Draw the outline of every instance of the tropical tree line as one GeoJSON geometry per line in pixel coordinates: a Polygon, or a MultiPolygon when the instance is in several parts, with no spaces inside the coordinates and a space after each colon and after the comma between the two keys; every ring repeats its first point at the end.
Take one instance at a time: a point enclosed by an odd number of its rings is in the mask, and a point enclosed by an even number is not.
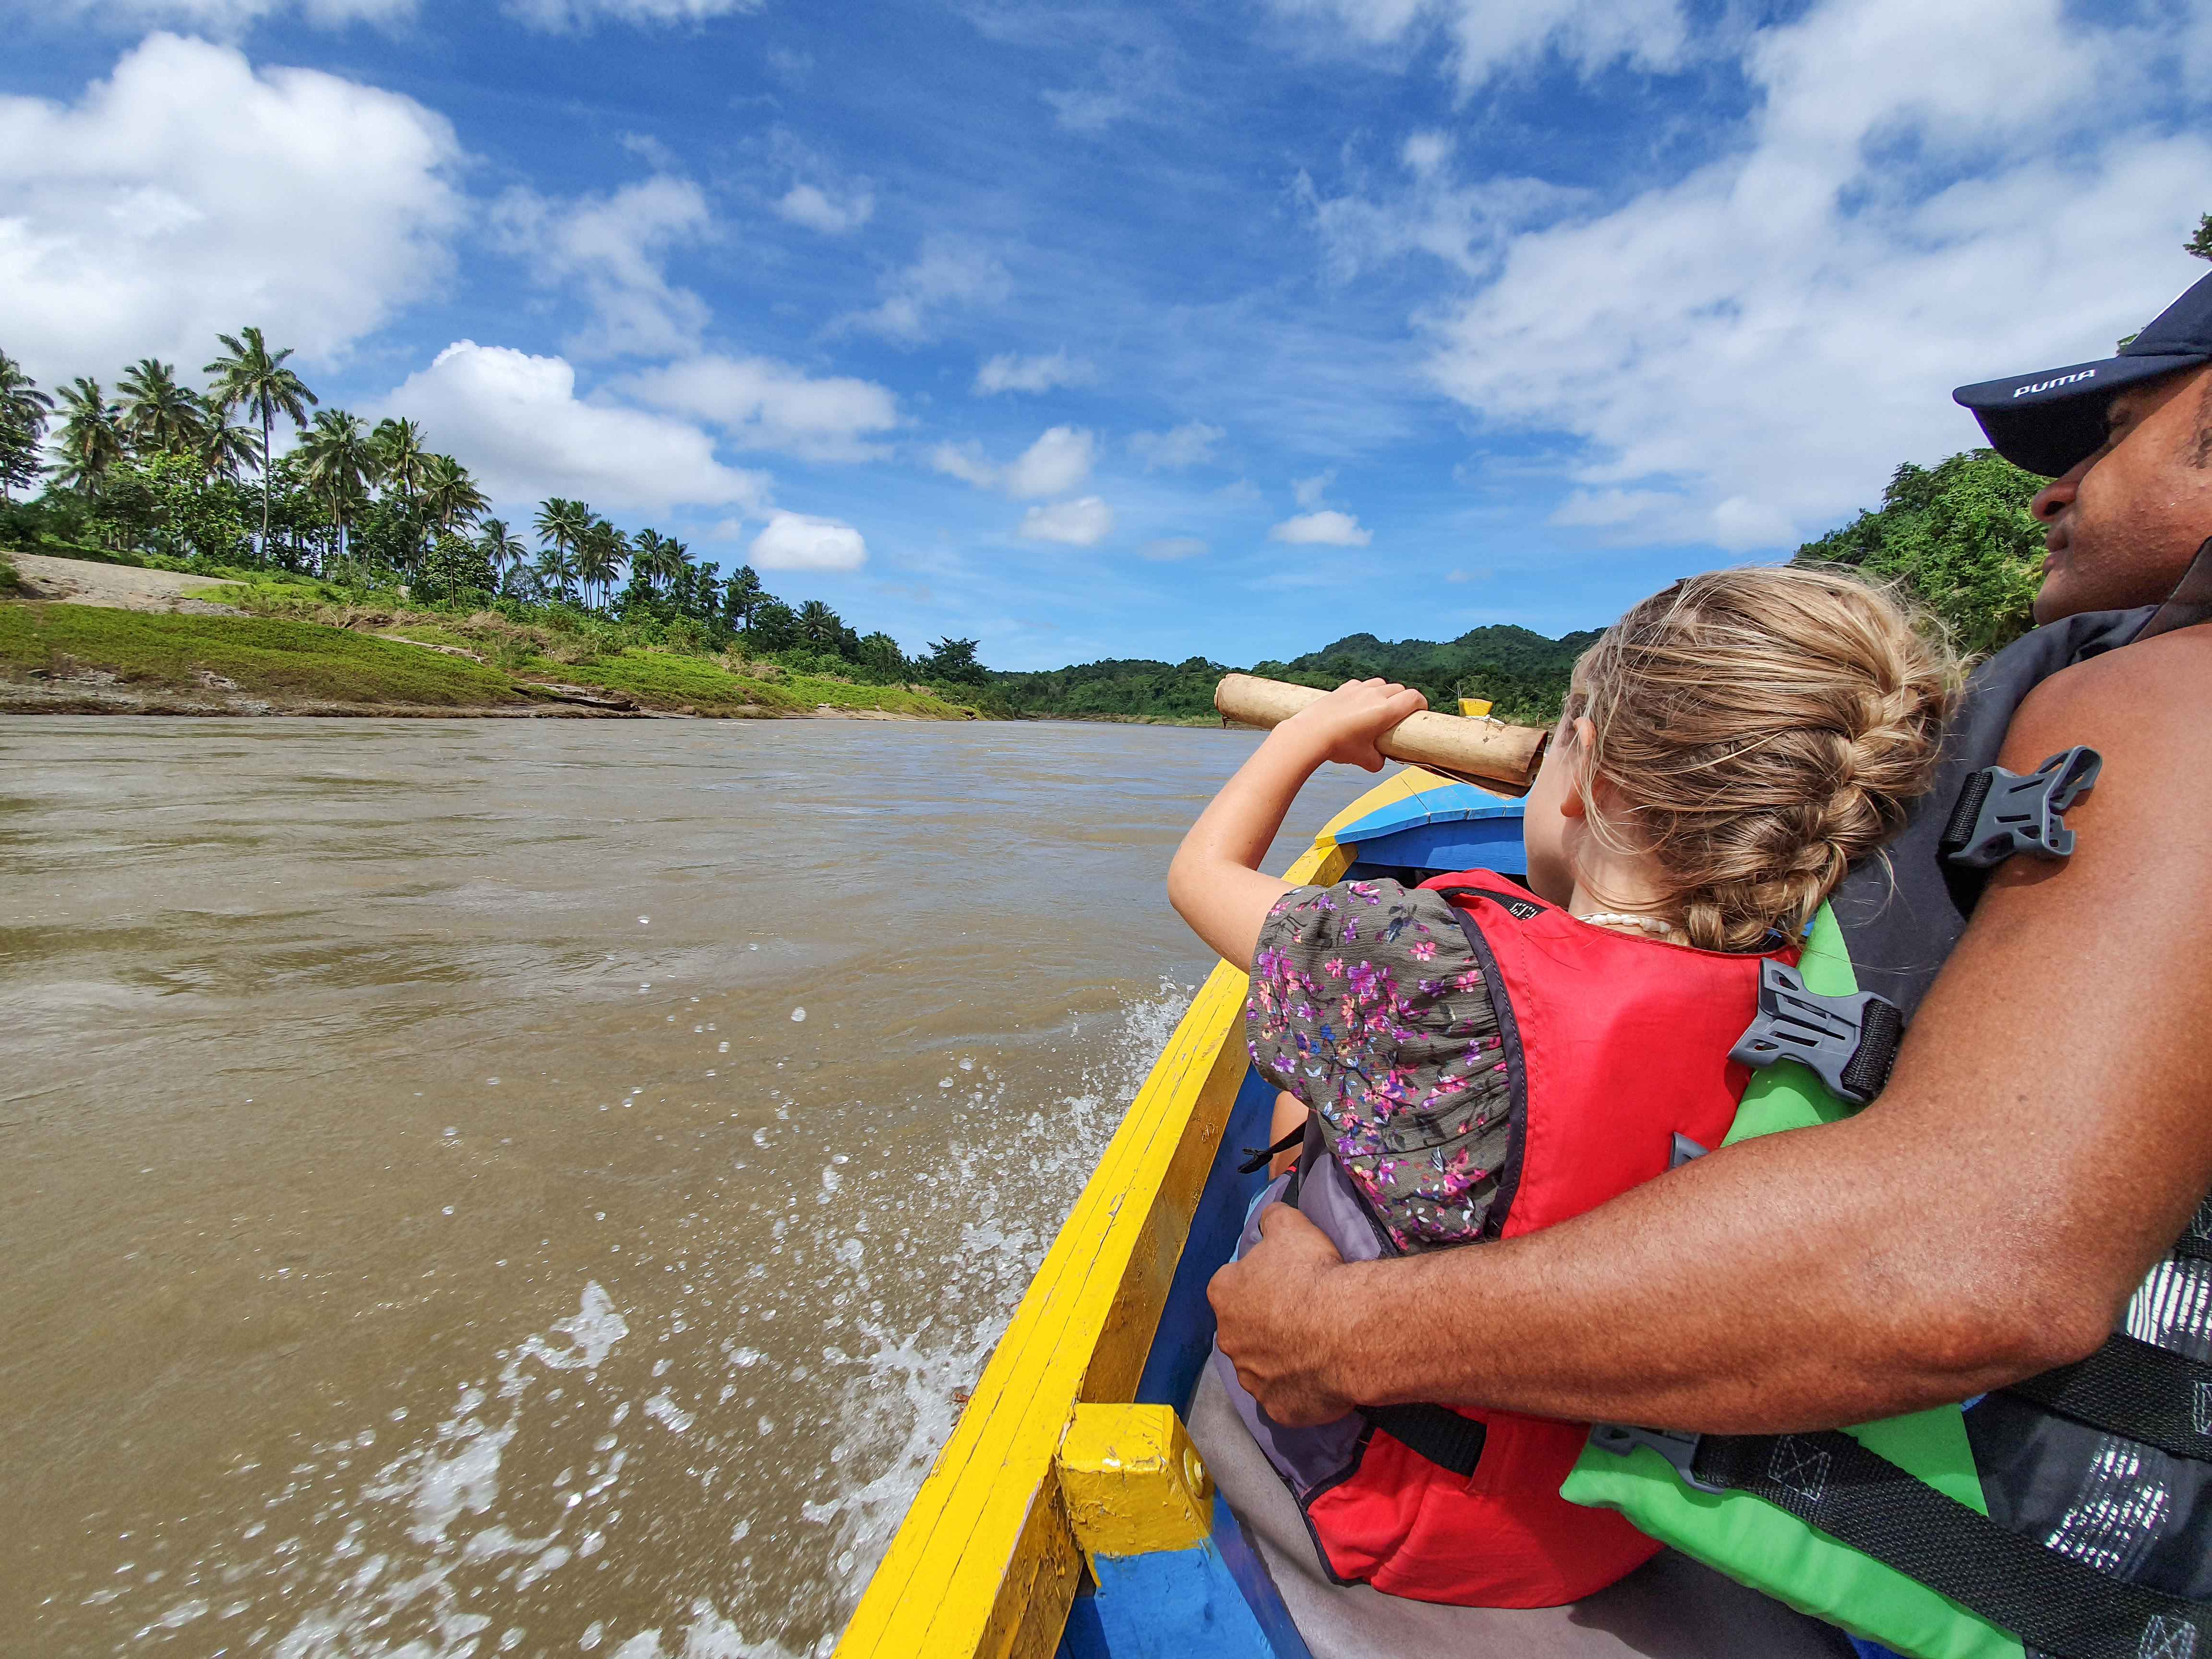
{"type": "Polygon", "coordinates": [[[141,358],[108,386],[83,375],[49,393],[0,349],[0,544],[73,546],[184,560],[198,566],[282,569],[364,588],[404,587],[410,603],[525,610],[551,605],[615,621],[674,626],[690,643],[791,659],[888,683],[915,678],[981,684],[975,641],[939,640],[925,657],[909,658],[887,633],[860,634],[820,599],[792,605],[768,592],[749,564],[726,577],[675,537],[650,527],[627,533],[584,501],[555,496],[538,503],[527,526],[491,515],[489,499],[465,465],[432,447],[423,428],[404,416],[368,422],[323,403],[258,327],[218,336],[219,349],[195,387],[171,363],[141,358]]]}

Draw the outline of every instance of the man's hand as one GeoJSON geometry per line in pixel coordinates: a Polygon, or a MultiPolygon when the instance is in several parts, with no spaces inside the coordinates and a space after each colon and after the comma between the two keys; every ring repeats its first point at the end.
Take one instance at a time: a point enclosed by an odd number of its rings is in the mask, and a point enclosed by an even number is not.
{"type": "Polygon", "coordinates": [[[1377,745],[1383,736],[1408,716],[1428,708],[1424,693],[1395,683],[1376,678],[1347,682],[1303,709],[1276,729],[1285,738],[1323,759],[1377,772],[1386,763],[1377,745]]]}
{"type": "Polygon", "coordinates": [[[1208,1294],[1218,1319],[1218,1341],[1245,1387],[1276,1422],[1291,1426],[1324,1423],[1345,1416],[1355,1404],[1332,1391],[1323,1364],[1331,1328],[1326,1313],[1335,1284],[1350,1272],[1328,1236],[1291,1206],[1274,1203],[1260,1216],[1261,1240],[1245,1257],[1222,1268],[1210,1282],[1208,1294]]]}

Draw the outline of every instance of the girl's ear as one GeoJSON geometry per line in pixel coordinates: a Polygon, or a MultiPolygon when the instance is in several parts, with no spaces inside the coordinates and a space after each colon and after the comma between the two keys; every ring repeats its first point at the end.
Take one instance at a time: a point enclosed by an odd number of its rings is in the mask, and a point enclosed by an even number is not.
{"type": "Polygon", "coordinates": [[[1585,793],[1588,764],[1595,738],[1595,725],[1585,716],[1565,723],[1561,737],[1559,761],[1567,769],[1559,808],[1562,817],[1579,821],[1587,816],[1585,793]]]}

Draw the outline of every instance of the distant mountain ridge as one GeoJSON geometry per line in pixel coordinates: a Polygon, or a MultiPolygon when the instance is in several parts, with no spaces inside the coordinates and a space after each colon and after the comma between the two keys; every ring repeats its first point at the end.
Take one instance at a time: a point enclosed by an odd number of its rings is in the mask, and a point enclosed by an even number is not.
{"type": "MultiPolygon", "coordinates": [[[[1250,665],[1249,672],[1291,682],[1329,688],[1348,678],[1383,678],[1419,687],[1438,708],[1455,709],[1457,694],[1491,698],[1500,719],[1546,725],[1557,719],[1574,661],[1599,635],[1599,630],[1580,630],[1554,640],[1516,625],[1491,625],[1475,629],[1451,641],[1384,641],[1370,633],[1355,634],[1288,661],[1268,659],[1250,665]]],[[[1196,657],[1178,664],[1147,659],[1109,659],[1050,671],[992,673],[989,685],[1016,714],[1083,717],[1189,720],[1212,716],[1213,687],[1231,666],[1196,657]]]]}

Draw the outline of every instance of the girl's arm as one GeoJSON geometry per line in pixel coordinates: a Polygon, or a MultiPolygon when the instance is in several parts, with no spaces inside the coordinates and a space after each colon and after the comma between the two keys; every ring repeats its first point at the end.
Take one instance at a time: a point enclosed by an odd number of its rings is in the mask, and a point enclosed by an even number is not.
{"type": "Polygon", "coordinates": [[[1422,693],[1382,679],[1349,682],[1278,726],[1214,799],[1186,836],[1171,865],[1168,885],[1171,903],[1204,941],[1230,963],[1249,969],[1263,921],[1291,885],[1258,869],[1297,792],[1319,766],[1328,760],[1378,771],[1385,762],[1376,745],[1382,736],[1427,703],[1422,693]]]}

